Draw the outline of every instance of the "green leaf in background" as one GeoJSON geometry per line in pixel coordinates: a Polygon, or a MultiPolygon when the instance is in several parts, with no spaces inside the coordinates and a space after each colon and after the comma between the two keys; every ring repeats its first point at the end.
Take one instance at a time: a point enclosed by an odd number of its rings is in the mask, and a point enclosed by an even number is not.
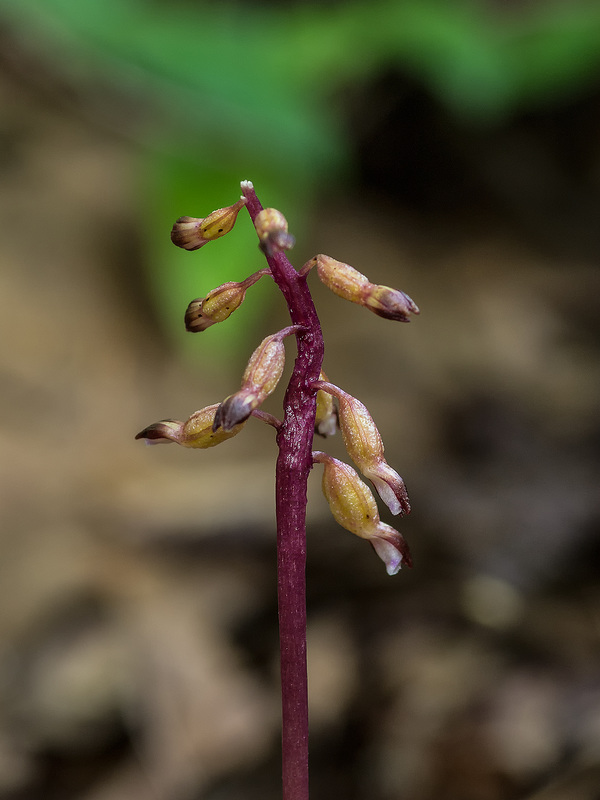
{"type": "MultiPolygon", "coordinates": [[[[195,349],[195,337],[184,337],[180,321],[187,302],[226,280],[242,278],[253,270],[254,235],[241,216],[233,233],[196,254],[177,252],[167,235],[174,218],[182,214],[203,216],[218,205],[229,205],[237,198],[239,179],[252,178],[264,203],[285,209],[297,237],[301,237],[311,191],[348,166],[349,138],[340,124],[334,99],[341,88],[366,81],[379,70],[393,67],[413,74],[456,115],[487,126],[521,108],[552,103],[597,80],[600,69],[600,4],[595,0],[509,5],[462,0],[354,0],[324,5],[317,2],[290,4],[149,0],[0,0],[0,18],[26,46],[84,93],[108,82],[133,103],[155,109],[148,122],[127,131],[140,148],[140,192],[147,228],[149,280],[173,337],[195,349]]],[[[248,302],[218,331],[224,346],[234,348],[246,335],[248,322],[261,316],[261,304],[248,302]]],[[[256,295],[268,291],[262,282],[250,290],[256,295]]]]}

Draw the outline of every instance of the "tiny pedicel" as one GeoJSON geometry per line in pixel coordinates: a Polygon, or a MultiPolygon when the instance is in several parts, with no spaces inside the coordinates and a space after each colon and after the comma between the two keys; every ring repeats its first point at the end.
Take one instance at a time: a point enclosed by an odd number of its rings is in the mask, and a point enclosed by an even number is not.
{"type": "Polygon", "coordinates": [[[320,253],[296,271],[284,253],[295,245],[284,216],[276,209],[262,207],[250,181],[241,182],[242,197],[231,206],[214,211],[204,218],[179,217],[170,234],[174,244],[192,252],[230,232],[242,208],[246,207],[258,235],[259,246],[269,265],[241,282],[227,282],[190,303],[185,314],[186,330],[196,333],[227,319],[244,302],[248,288],[265,276],[274,280],[285,298],[292,324],[266,337],[251,354],[239,389],[220,402],[195,412],[185,421],[166,419],[149,425],[135,437],[150,444],[175,442],[185,447],[208,449],[240,433],[252,416],[275,428],[279,454],[276,467],[278,594],[282,696],[282,758],[283,800],[308,800],[308,701],[306,655],[306,587],[305,582],[307,479],[314,464],[323,464],[322,489],[337,523],[370,543],[390,575],[395,575],[403,565],[412,566],[408,547],[400,533],[380,519],[375,496],[353,467],[319,450],[313,451],[313,436],[329,437],[339,428],[349,456],[363,476],[371,482],[383,502],[394,515],[408,514],[411,508],[402,477],[385,461],[383,440],[366,406],[330,381],[322,370],[324,343],[319,319],[308,286],[308,274],[315,268],[320,280],[334,293],[387,319],[405,322],[420,311],[407,293],[372,282],[355,268],[320,253]],[[285,393],[282,419],[261,410],[260,406],[275,389],[283,373],[285,359],[284,338],[292,336],[297,340],[297,358],[285,393]]]}

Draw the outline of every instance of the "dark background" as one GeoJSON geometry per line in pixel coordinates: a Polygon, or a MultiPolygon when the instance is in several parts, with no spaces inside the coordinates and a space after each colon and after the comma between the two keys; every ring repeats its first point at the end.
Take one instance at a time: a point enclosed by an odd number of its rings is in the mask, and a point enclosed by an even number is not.
{"type": "MultiPolygon", "coordinates": [[[[199,336],[185,335],[181,321],[187,303],[225,280],[240,280],[263,264],[244,213],[230,236],[193,254],[177,251],[169,242],[170,225],[181,213],[200,216],[237,200],[240,179],[251,178],[264,204],[281,208],[298,240],[292,259],[297,267],[318,251],[350,263],[373,280],[408,291],[422,311],[409,325],[387,322],[333,296],[311,276],[326,339],[325,368],[331,380],[366,402],[382,433],[389,461],[406,479],[414,512],[397,524],[412,548],[415,567],[390,579],[369,546],[333,524],[315,472],[310,483],[308,575],[312,800],[508,800],[522,798],[591,800],[600,797],[600,595],[598,576],[600,133],[600,12],[595,2],[234,3],[46,0],[0,3],[0,300],[4,333],[1,340],[0,723],[0,797],[5,800],[265,800],[279,797],[279,708],[273,480],[276,453],[272,432],[253,422],[235,439],[214,450],[146,449],[132,437],[153,420],[185,417],[237,389],[248,356],[262,337],[287,323],[282,301],[271,285],[253,287],[237,315],[199,336]]],[[[341,441],[317,444],[343,458],[341,441]]],[[[278,414],[280,391],[265,406],[278,414]]]]}

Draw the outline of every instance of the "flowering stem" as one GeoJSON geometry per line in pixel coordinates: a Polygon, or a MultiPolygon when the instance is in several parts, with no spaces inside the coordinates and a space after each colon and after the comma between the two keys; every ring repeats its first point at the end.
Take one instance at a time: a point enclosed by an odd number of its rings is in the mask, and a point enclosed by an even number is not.
{"type": "MultiPolygon", "coordinates": [[[[306,651],[306,524],[307,482],[312,463],[311,456],[316,407],[316,390],[313,383],[319,379],[324,349],[321,327],[307,284],[306,275],[300,275],[281,251],[265,255],[273,278],[285,297],[293,324],[303,326],[296,334],[297,356],[284,401],[284,419],[277,432],[278,456],[276,471],[276,497],[278,576],[278,595],[282,696],[282,756],[283,800],[308,800],[308,699],[306,651]]],[[[242,187],[248,210],[253,222],[262,208],[251,183],[245,181],[242,187]]]]}

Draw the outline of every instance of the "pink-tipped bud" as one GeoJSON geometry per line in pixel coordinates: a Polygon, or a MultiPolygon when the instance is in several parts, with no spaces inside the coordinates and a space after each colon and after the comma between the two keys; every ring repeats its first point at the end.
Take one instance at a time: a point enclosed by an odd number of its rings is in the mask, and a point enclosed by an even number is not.
{"type": "Polygon", "coordinates": [[[272,208],[267,208],[261,210],[254,220],[255,227],[260,241],[260,247],[267,256],[271,256],[278,251],[290,249],[294,246],[295,240],[293,236],[288,233],[288,224],[286,219],[280,211],[272,208]]]}
{"type": "MultiPolygon", "coordinates": [[[[315,432],[322,437],[328,437],[334,435],[338,428],[338,419],[337,410],[334,403],[332,395],[322,390],[318,390],[316,398],[315,432]]],[[[318,380],[327,381],[327,377],[322,370],[318,380]]]]}
{"type": "Polygon", "coordinates": [[[296,326],[292,326],[265,338],[251,356],[243,376],[240,390],[225,399],[218,409],[213,424],[215,430],[220,427],[227,431],[248,418],[254,409],[258,408],[275,389],[281,377],[285,363],[285,350],[282,338],[298,330],[296,326]]]}
{"type": "Polygon", "coordinates": [[[343,439],[348,453],[363,475],[372,481],[380,497],[393,514],[409,513],[410,505],[404,483],[401,477],[387,462],[384,457],[384,445],[380,434],[366,406],[358,400],[335,385],[321,381],[318,385],[338,399],[339,409],[339,423],[343,439]]]}
{"type": "Polygon", "coordinates": [[[377,554],[384,561],[388,575],[395,575],[399,570],[402,563],[412,566],[409,550],[404,538],[390,526],[380,520],[378,509],[372,493],[352,467],[322,452],[314,452],[313,460],[324,465],[322,488],[334,517],[341,526],[358,536],[371,542],[377,554]]]}
{"type": "MultiPolygon", "coordinates": [[[[315,257],[318,275],[320,279],[329,289],[342,298],[363,306],[379,316],[393,320],[406,322],[410,321],[409,313],[418,314],[419,309],[409,296],[403,292],[384,286],[371,283],[366,276],[347,264],[320,253],[315,257]]],[[[308,262],[303,269],[309,268],[312,262],[308,262]]]]}
{"type": "Polygon", "coordinates": [[[171,233],[171,240],[177,246],[190,251],[198,249],[207,243],[221,237],[230,232],[234,225],[240,210],[248,202],[243,196],[239,201],[231,206],[215,210],[205,218],[195,218],[187,216],[180,217],[173,226],[171,233]]]}
{"type": "Polygon", "coordinates": [[[188,332],[200,332],[217,323],[224,321],[241,305],[245,297],[247,287],[244,283],[232,282],[227,282],[208,293],[207,297],[194,300],[189,304],[185,314],[185,327],[188,332]]]}
{"type": "Polygon", "coordinates": [[[174,442],[189,448],[205,449],[215,446],[239,433],[244,424],[240,424],[227,431],[221,429],[213,431],[213,421],[219,405],[215,404],[195,412],[187,421],[165,420],[152,424],[136,435],[135,439],[144,439],[147,444],[153,444],[174,442]]]}

